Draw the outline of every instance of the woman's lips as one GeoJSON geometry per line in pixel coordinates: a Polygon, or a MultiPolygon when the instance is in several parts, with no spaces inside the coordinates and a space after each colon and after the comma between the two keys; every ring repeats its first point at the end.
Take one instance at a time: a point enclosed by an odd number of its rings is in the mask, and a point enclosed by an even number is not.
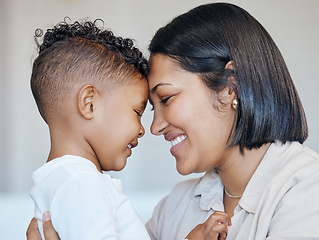
{"type": "Polygon", "coordinates": [[[187,135],[183,134],[181,135],[179,135],[174,138],[173,137],[170,141],[172,145],[171,149],[170,150],[171,153],[174,157],[176,154],[176,153],[183,144],[186,139],[187,139],[187,135]]]}
{"type": "Polygon", "coordinates": [[[187,138],[187,137],[184,133],[184,135],[177,136],[177,137],[171,140],[170,140],[172,147],[173,147],[181,142],[187,138]]]}

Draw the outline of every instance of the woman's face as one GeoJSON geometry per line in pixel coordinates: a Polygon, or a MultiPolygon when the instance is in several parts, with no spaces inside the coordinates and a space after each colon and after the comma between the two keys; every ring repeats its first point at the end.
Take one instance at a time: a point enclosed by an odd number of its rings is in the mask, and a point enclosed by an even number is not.
{"type": "Polygon", "coordinates": [[[176,159],[176,166],[179,173],[184,175],[196,172],[204,172],[214,168],[222,166],[229,150],[227,150],[227,141],[232,128],[235,112],[231,107],[231,102],[234,94],[227,87],[219,94],[217,99],[217,94],[212,92],[203,82],[197,74],[191,73],[182,69],[173,61],[168,56],[157,54],[151,57],[151,65],[149,77],[150,100],[154,108],[154,118],[151,127],[151,132],[156,135],[164,135],[166,141],[170,141],[172,145],[170,152],[176,159]]]}

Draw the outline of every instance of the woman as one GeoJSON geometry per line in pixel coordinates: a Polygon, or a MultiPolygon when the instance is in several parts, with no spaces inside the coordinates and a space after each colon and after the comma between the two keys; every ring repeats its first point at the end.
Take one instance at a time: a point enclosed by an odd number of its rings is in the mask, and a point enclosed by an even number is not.
{"type": "Polygon", "coordinates": [[[176,159],[176,166],[179,173],[184,175],[196,172],[206,172],[204,177],[183,182],[177,185],[168,196],[157,205],[151,218],[146,226],[152,239],[161,240],[182,239],[186,236],[190,239],[212,239],[223,238],[232,239],[319,239],[319,230],[317,226],[319,219],[319,155],[302,145],[308,135],[307,123],[302,105],[283,58],[275,43],[264,28],[246,11],[234,5],[225,3],[217,3],[200,6],[176,18],[166,26],[158,30],[150,45],[150,72],[149,77],[150,101],[154,108],[154,117],[150,132],[156,135],[164,135],[165,139],[172,143],[171,153],[176,159]]]}

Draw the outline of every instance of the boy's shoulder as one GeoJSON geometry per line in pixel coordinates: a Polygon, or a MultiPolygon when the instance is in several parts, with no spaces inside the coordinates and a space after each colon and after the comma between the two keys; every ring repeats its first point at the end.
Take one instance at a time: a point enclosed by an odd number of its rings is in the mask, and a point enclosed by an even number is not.
{"type": "Polygon", "coordinates": [[[46,194],[49,198],[61,193],[69,195],[69,193],[74,192],[74,189],[77,189],[77,194],[79,194],[90,191],[94,191],[109,198],[114,202],[116,202],[116,198],[122,196],[122,189],[120,180],[114,179],[107,174],[103,174],[97,170],[95,166],[90,160],[76,156],[67,155],[52,160],[45,164],[34,172],[32,176],[33,180],[33,185],[30,192],[31,196],[42,195],[46,194]]]}
{"type": "Polygon", "coordinates": [[[33,184],[34,186],[39,185],[47,184],[53,181],[57,185],[62,185],[66,182],[76,178],[80,176],[83,178],[83,176],[88,176],[91,178],[100,178],[101,173],[97,170],[95,166],[90,160],[80,157],[72,155],[67,155],[54,159],[45,164],[38,169],[32,174],[33,184]]]}

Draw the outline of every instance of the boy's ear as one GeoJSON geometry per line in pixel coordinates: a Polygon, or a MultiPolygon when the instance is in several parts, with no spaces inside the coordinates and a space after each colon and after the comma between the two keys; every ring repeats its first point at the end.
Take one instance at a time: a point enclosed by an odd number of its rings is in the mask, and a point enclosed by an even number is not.
{"type": "Polygon", "coordinates": [[[78,109],[80,113],[85,119],[89,120],[93,118],[94,118],[95,112],[95,103],[96,105],[97,92],[96,88],[92,85],[90,84],[86,84],[88,85],[84,85],[80,90],[78,96],[78,109]]]}

